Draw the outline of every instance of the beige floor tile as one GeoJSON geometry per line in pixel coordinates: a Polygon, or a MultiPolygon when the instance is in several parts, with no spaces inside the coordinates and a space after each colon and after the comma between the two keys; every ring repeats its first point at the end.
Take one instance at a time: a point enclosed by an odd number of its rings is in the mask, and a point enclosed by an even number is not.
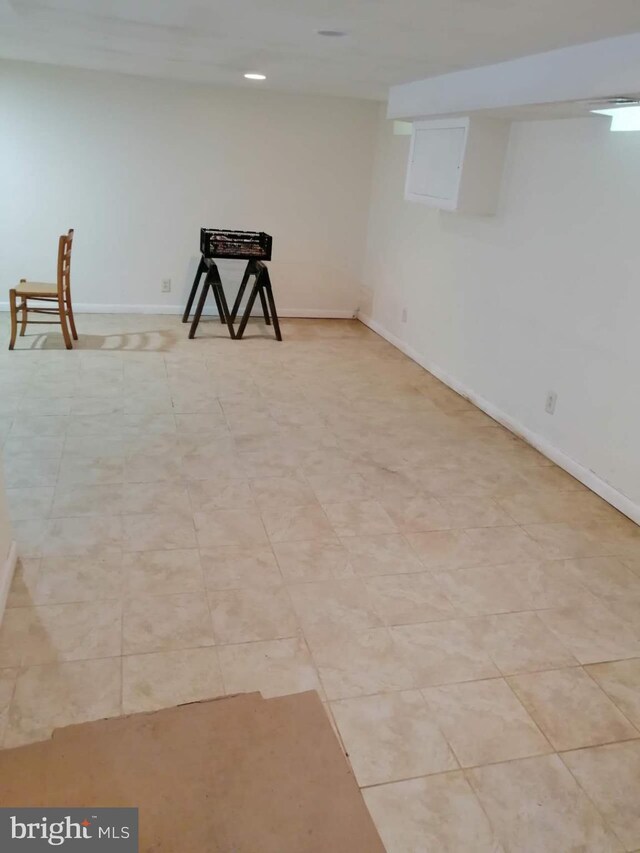
{"type": "Polygon", "coordinates": [[[242,549],[231,548],[212,550],[200,550],[200,557],[207,589],[214,590],[272,587],[281,585],[283,579],[273,552],[268,546],[242,549]]]}
{"type": "Polygon", "coordinates": [[[431,851],[446,851],[452,853],[503,853],[503,848],[497,839],[478,800],[460,771],[446,774],[402,781],[365,789],[363,793],[365,801],[383,841],[387,853],[427,853],[431,851]]]}
{"type": "Polygon", "coordinates": [[[196,534],[192,517],[188,515],[168,513],[141,514],[128,515],[123,518],[124,530],[124,546],[127,551],[151,551],[165,549],[189,549],[197,547],[196,534]]]}
{"type": "Polygon", "coordinates": [[[124,458],[117,456],[105,456],[98,454],[87,454],[79,455],[71,453],[63,455],[59,465],[59,472],[58,483],[63,486],[82,485],[118,484],[123,482],[124,470],[124,458]]]}
{"type": "Polygon", "coordinates": [[[500,504],[518,524],[532,524],[550,522],[573,522],[586,524],[601,521],[615,521],[618,513],[608,504],[592,492],[586,491],[548,491],[543,494],[530,491],[511,495],[500,499],[500,504]]]}
{"type": "Polygon", "coordinates": [[[363,475],[356,473],[347,474],[311,475],[307,479],[317,498],[322,504],[328,504],[367,500],[375,496],[375,491],[367,482],[363,475]]]}
{"type": "Polygon", "coordinates": [[[308,643],[328,699],[339,699],[384,692],[408,689],[416,686],[411,671],[404,661],[387,628],[370,628],[364,631],[341,633],[334,631],[307,632],[308,643]]]}
{"type": "Polygon", "coordinates": [[[129,515],[142,513],[151,514],[170,514],[174,515],[185,514],[191,515],[191,506],[188,493],[185,485],[175,482],[128,483],[123,486],[122,505],[122,511],[124,515],[129,515]]]}
{"type": "Polygon", "coordinates": [[[126,484],[163,482],[176,482],[182,479],[184,475],[181,457],[175,450],[171,450],[166,453],[153,453],[141,452],[130,455],[126,458],[123,471],[123,479],[126,484]]]}
{"type": "Polygon", "coordinates": [[[215,639],[217,643],[224,644],[242,643],[263,640],[271,640],[295,636],[298,630],[298,622],[287,591],[284,587],[257,587],[259,588],[209,591],[209,601],[215,639]]]}
{"type": "Polygon", "coordinates": [[[312,630],[316,629],[357,631],[382,625],[382,621],[376,612],[363,581],[357,578],[339,580],[331,580],[289,585],[289,591],[293,605],[302,625],[305,630],[312,630]]]}
{"type": "Polygon", "coordinates": [[[18,676],[5,733],[4,747],[12,747],[48,738],[54,728],[117,715],[121,712],[121,665],[119,657],[99,660],[86,660],[67,663],[53,663],[29,667],[18,676]]]}
{"type": "Polygon", "coordinates": [[[453,528],[472,528],[508,526],[513,524],[513,520],[508,513],[503,510],[493,498],[478,496],[474,497],[464,496],[441,496],[437,499],[446,512],[449,520],[448,527],[453,528]]]}
{"type": "Polygon", "coordinates": [[[405,691],[336,701],[331,703],[331,709],[360,787],[458,769],[458,765],[438,727],[434,722],[419,691],[405,691]]]}
{"type": "Polygon", "coordinates": [[[195,593],[204,591],[204,578],[197,549],[177,549],[175,550],[145,551],[124,554],[122,561],[124,578],[128,595],[141,598],[146,595],[161,595],[175,593],[195,593]]]}
{"type": "Polygon", "coordinates": [[[640,608],[640,578],[618,558],[612,557],[594,557],[590,558],[568,560],[564,561],[563,567],[566,572],[573,575],[587,588],[595,595],[605,598],[611,598],[634,599],[640,608]]]}
{"type": "Polygon", "coordinates": [[[255,500],[248,481],[237,479],[223,481],[212,479],[210,480],[197,480],[188,482],[188,490],[193,512],[206,513],[228,509],[247,509],[255,507],[255,500]]]}
{"type": "Polygon", "coordinates": [[[574,668],[518,675],[509,678],[509,683],[524,705],[557,750],[565,750],[639,737],[640,733],[623,715],[583,669],[574,668]]]}
{"type": "Polygon", "coordinates": [[[139,598],[133,598],[125,603],[123,614],[123,653],[128,654],[174,650],[214,645],[214,640],[208,604],[202,593],[179,593],[181,594],[147,596],[139,598]]]}
{"type": "Polygon", "coordinates": [[[101,557],[47,557],[42,559],[32,602],[37,605],[81,602],[109,599],[120,599],[125,589],[121,554],[101,557]]]}
{"type": "Polygon", "coordinates": [[[640,848],[640,813],[637,794],[640,784],[640,740],[631,742],[614,744],[564,753],[562,759],[597,808],[629,852],[640,848]]]}
{"type": "Polygon", "coordinates": [[[640,659],[630,659],[592,665],[585,667],[587,671],[633,724],[640,729],[640,659]]]}
{"type": "Polygon", "coordinates": [[[455,607],[462,613],[473,615],[504,613],[527,610],[539,610],[552,607],[575,606],[582,608],[586,606],[597,606],[597,600],[574,577],[566,577],[554,570],[553,564],[523,561],[518,563],[436,573],[436,579],[440,587],[455,607]]]}
{"type": "Polygon", "coordinates": [[[18,607],[5,610],[0,626],[0,668],[16,667],[21,665],[26,643],[27,642],[31,608],[25,607],[18,607]]]}
{"type": "Polygon", "coordinates": [[[427,704],[452,748],[461,766],[468,767],[552,752],[551,746],[503,679],[491,679],[430,688],[422,691],[427,704]]]}
{"type": "Polygon", "coordinates": [[[117,656],[121,654],[122,605],[119,600],[103,600],[45,605],[29,608],[20,608],[13,612],[20,613],[25,621],[26,635],[22,643],[22,664],[27,666],[57,661],[68,661],[117,656]]]}
{"type": "Polygon", "coordinates": [[[306,482],[294,477],[267,477],[250,480],[250,487],[257,504],[262,511],[267,511],[274,507],[296,507],[319,503],[317,497],[311,488],[306,482]]]}
{"type": "Polygon", "coordinates": [[[428,573],[413,573],[415,574],[379,576],[370,577],[365,582],[369,598],[378,614],[386,625],[398,625],[454,618],[455,614],[453,607],[441,590],[432,574],[428,573]]]}
{"type": "Polygon", "coordinates": [[[123,661],[123,714],[147,712],[224,695],[224,689],[217,650],[213,648],[195,648],[173,651],[124,656],[123,661]]]}
{"type": "Polygon", "coordinates": [[[322,699],[324,695],[315,669],[304,640],[300,638],[289,638],[269,641],[223,646],[218,649],[224,683],[227,694],[258,691],[266,698],[317,689],[322,699]]]}
{"type": "Polygon", "coordinates": [[[519,612],[502,614],[479,620],[474,629],[488,653],[503,675],[545,670],[577,665],[577,660],[563,645],[555,635],[545,626],[536,613],[519,612]]]}
{"type": "Polygon", "coordinates": [[[405,538],[397,534],[390,535],[359,537],[346,537],[341,541],[349,554],[349,562],[355,573],[363,577],[371,576],[423,572],[425,568],[405,538]]]}
{"type": "Polygon", "coordinates": [[[57,481],[60,464],[60,459],[56,456],[52,457],[48,455],[42,456],[32,453],[11,454],[6,453],[4,457],[5,475],[5,483],[7,488],[50,487],[54,487],[57,481]]]}
{"type": "MultiPolygon", "coordinates": [[[[54,487],[37,486],[14,489],[7,489],[6,494],[11,519],[15,521],[19,520],[48,518],[50,513],[53,499],[54,487]]],[[[6,446],[3,453],[8,454],[6,446]]]]}
{"type": "Polygon", "coordinates": [[[71,484],[57,487],[51,511],[51,518],[90,516],[100,516],[119,515],[122,511],[122,488],[121,484],[83,485],[71,484]]]}
{"type": "Polygon", "coordinates": [[[447,529],[451,527],[450,516],[440,502],[434,498],[426,495],[417,495],[404,497],[383,497],[381,501],[382,505],[395,524],[398,530],[404,533],[409,533],[447,529]]]}
{"type": "Polygon", "coordinates": [[[275,506],[262,511],[262,519],[271,543],[312,540],[337,541],[336,537],[324,511],[318,503],[298,507],[284,506],[275,506]]]}
{"type": "Polygon", "coordinates": [[[18,674],[18,669],[0,669],[0,747],[2,746],[6,727],[8,722],[9,711],[9,707],[13,697],[15,685],[18,674]]]}
{"type": "Polygon", "coordinates": [[[555,560],[612,555],[617,553],[614,547],[605,539],[594,530],[594,525],[585,526],[572,522],[561,522],[555,523],[526,525],[523,529],[537,542],[546,558],[555,560]]]}
{"type": "Polygon", "coordinates": [[[61,518],[50,521],[41,540],[40,552],[42,556],[82,556],[87,557],[104,556],[106,550],[111,553],[119,552],[122,545],[122,520],[116,516],[91,516],[87,517],[61,518]]]}
{"type": "Polygon", "coordinates": [[[366,501],[356,501],[333,504],[325,504],[324,509],[333,528],[340,537],[359,536],[371,536],[395,533],[397,529],[396,525],[381,505],[377,501],[370,500],[366,501]]]}
{"type": "Polygon", "coordinates": [[[31,559],[19,557],[17,561],[10,589],[8,594],[6,608],[29,606],[34,605],[35,592],[40,570],[41,561],[39,558],[31,559]]]}
{"type": "Polygon", "coordinates": [[[623,622],[604,606],[595,605],[587,607],[570,607],[553,610],[540,611],[540,618],[558,637],[582,664],[603,662],[611,660],[640,657],[640,639],[638,633],[629,625],[623,622]]]}
{"type": "Polygon", "coordinates": [[[324,541],[312,540],[308,541],[284,542],[274,543],[273,549],[280,569],[285,580],[292,583],[307,581],[317,581],[350,577],[355,575],[350,563],[348,551],[343,545],[324,541]]]}
{"type": "Polygon", "coordinates": [[[216,549],[229,547],[242,548],[264,546],[268,546],[268,541],[264,526],[259,514],[253,508],[244,510],[222,510],[211,512],[194,512],[194,519],[199,547],[206,549],[216,549]]]}
{"type": "Polygon", "coordinates": [[[478,642],[471,627],[463,620],[453,620],[395,627],[390,630],[406,664],[413,672],[415,686],[424,687],[488,678],[498,677],[500,673],[487,653],[478,642]]]}
{"type": "Polygon", "coordinates": [[[596,809],[581,789],[557,755],[548,755],[481,767],[467,771],[467,775],[498,835],[510,853],[529,853],[547,851],[582,851],[586,853],[614,853],[623,849],[596,809]]]}

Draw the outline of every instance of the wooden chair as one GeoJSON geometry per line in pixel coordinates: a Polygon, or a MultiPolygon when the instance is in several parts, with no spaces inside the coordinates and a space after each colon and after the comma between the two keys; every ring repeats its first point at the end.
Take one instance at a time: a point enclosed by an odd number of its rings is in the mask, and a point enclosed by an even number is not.
{"type": "Polygon", "coordinates": [[[76,330],[71,300],[70,283],[70,264],[74,230],[70,229],[67,235],[61,235],[59,239],[57,271],[57,283],[30,282],[22,278],[17,288],[10,290],[11,335],[9,349],[13,351],[17,332],[18,312],[21,312],[21,321],[20,336],[24,336],[28,321],[34,324],[60,324],[66,348],[73,349],[72,338],[77,341],[78,337],[76,330]],[[28,314],[59,315],[59,320],[28,320],[28,314]],[[57,303],[57,307],[29,307],[28,300],[38,303],[57,303]]]}

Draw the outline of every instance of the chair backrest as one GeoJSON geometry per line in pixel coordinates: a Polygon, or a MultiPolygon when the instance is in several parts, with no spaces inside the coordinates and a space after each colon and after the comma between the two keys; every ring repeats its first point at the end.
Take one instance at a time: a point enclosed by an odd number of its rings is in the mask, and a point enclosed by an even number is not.
{"type": "Polygon", "coordinates": [[[70,291],[70,273],[71,255],[74,232],[74,229],[70,229],[67,235],[61,235],[59,239],[57,274],[58,295],[61,297],[70,291]]]}

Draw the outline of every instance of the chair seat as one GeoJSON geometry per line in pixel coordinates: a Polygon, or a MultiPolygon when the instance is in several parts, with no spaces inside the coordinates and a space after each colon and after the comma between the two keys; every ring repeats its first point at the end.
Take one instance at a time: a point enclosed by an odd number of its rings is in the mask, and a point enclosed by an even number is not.
{"type": "Polygon", "coordinates": [[[56,297],[58,291],[57,284],[53,283],[40,282],[36,282],[21,280],[16,290],[17,296],[38,297],[36,296],[56,297]]]}

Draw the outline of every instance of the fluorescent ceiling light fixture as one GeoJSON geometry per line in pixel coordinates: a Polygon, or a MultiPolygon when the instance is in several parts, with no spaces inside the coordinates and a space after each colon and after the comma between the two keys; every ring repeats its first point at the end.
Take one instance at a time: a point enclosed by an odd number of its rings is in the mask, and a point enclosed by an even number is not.
{"type": "Polygon", "coordinates": [[[266,75],[258,73],[245,73],[244,76],[246,79],[255,80],[264,80],[266,79],[266,75]]]}
{"type": "Polygon", "coordinates": [[[610,116],[611,120],[610,130],[614,132],[627,131],[640,131],[640,105],[628,106],[597,110],[590,110],[594,113],[610,116]]]}

